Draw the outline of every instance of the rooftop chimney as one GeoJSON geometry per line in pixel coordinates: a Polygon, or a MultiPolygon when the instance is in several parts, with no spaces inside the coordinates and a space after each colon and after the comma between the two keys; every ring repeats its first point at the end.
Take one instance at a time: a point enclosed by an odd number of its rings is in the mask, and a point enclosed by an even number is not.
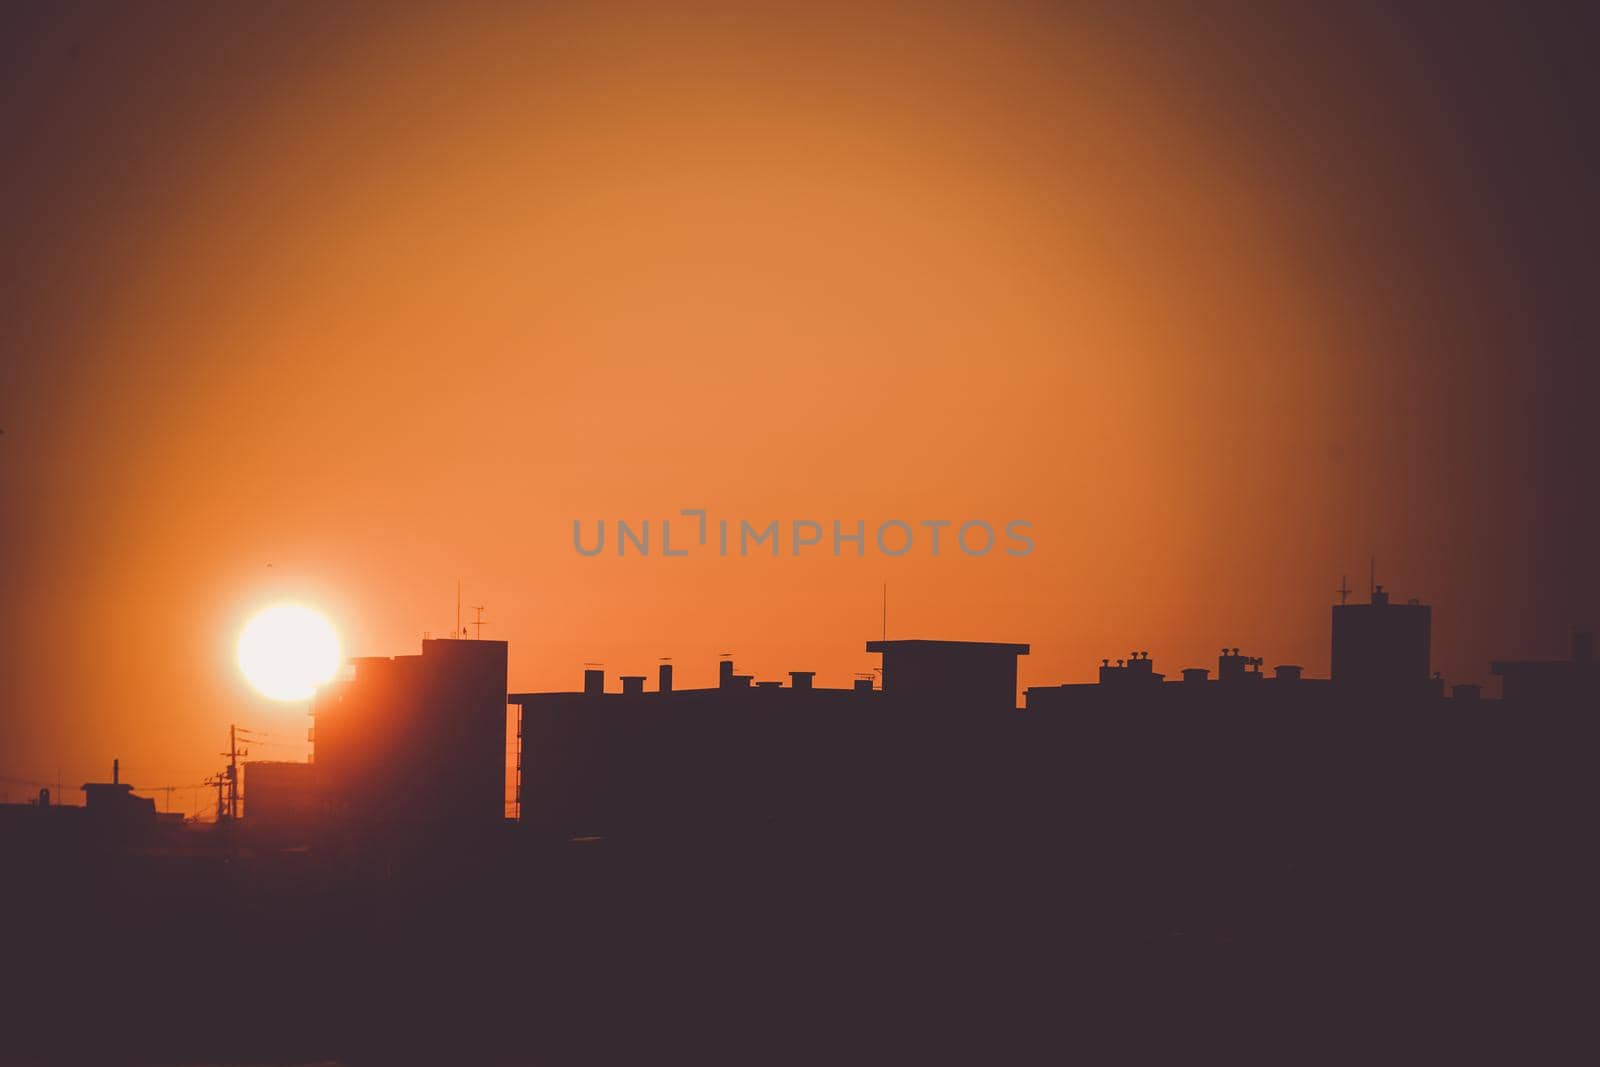
{"type": "Polygon", "coordinates": [[[639,694],[644,692],[644,686],[645,676],[620,676],[623,694],[639,694]]]}
{"type": "Polygon", "coordinates": [[[813,688],[815,671],[790,671],[789,675],[791,680],[791,688],[809,690],[813,688]]]}
{"type": "Polygon", "coordinates": [[[1208,679],[1209,671],[1204,668],[1188,668],[1182,670],[1182,678],[1185,683],[1205,683],[1208,679]]]}
{"type": "Polygon", "coordinates": [[[584,670],[584,694],[589,695],[601,695],[604,690],[604,670],[599,668],[590,668],[584,670]]]}
{"type": "Polygon", "coordinates": [[[112,784],[118,784],[120,779],[120,760],[115,758],[113,759],[113,767],[112,784]]]}
{"type": "Polygon", "coordinates": [[[859,678],[854,681],[853,690],[857,692],[872,692],[874,688],[874,683],[872,678],[859,678]]]}
{"type": "Polygon", "coordinates": [[[673,685],[673,667],[671,663],[661,663],[658,669],[658,685],[659,691],[664,693],[672,691],[673,685]]]}
{"type": "Polygon", "coordinates": [[[734,662],[730,659],[722,659],[719,663],[719,687],[725,688],[731,686],[734,673],[734,662]]]}
{"type": "Polygon", "coordinates": [[[1276,680],[1291,681],[1300,681],[1302,673],[1302,667],[1298,665],[1278,665],[1274,667],[1276,680]]]}
{"type": "Polygon", "coordinates": [[[1371,604],[1380,606],[1387,605],[1389,601],[1389,595],[1384,589],[1382,585],[1375,585],[1371,597],[1371,604]]]}

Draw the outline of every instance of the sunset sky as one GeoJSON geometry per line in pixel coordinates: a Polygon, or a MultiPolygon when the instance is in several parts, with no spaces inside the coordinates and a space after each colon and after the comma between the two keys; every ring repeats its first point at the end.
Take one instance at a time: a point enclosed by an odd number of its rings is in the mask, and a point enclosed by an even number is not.
{"type": "Polygon", "coordinates": [[[1393,593],[1434,604],[1434,667],[1452,681],[1490,682],[1489,659],[1564,656],[1571,624],[1596,621],[1597,168],[1595,17],[1465,5],[1446,22],[1375,5],[934,5],[477,4],[7,5],[0,15],[0,270],[0,777],[78,783],[106,778],[114,756],[135,786],[186,785],[217,769],[230,721],[269,735],[251,757],[304,758],[304,709],[267,703],[243,683],[232,647],[254,609],[288,598],[325,610],[352,655],[404,655],[454,628],[456,597],[486,606],[484,636],[509,641],[512,690],[578,688],[585,660],[641,675],[671,655],[682,686],[711,684],[721,651],[761,678],[808,668],[827,686],[869,669],[887,582],[890,636],[1030,641],[1022,685],[1089,680],[1101,659],[1149,649],[1159,672],[1213,664],[1223,644],[1326,675],[1329,609],[1342,574],[1365,596],[1369,556],[1393,593]],[[580,558],[571,524],[671,518],[687,507],[737,522],[932,520],[1031,521],[1032,554],[784,555],[580,558]]]}

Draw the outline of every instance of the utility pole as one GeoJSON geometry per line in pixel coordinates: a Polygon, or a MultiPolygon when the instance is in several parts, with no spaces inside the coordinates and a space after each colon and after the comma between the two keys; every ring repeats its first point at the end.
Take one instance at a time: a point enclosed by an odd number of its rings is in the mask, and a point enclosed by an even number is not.
{"type": "Polygon", "coordinates": [[[203,787],[213,786],[217,789],[216,810],[216,824],[221,827],[226,821],[226,805],[224,791],[227,784],[227,776],[225,772],[210,776],[203,782],[203,787]]]}
{"type": "Polygon", "coordinates": [[[237,741],[237,730],[235,724],[230,724],[230,738],[229,765],[227,774],[228,784],[228,816],[230,821],[238,819],[238,777],[237,760],[238,756],[237,741]]]}
{"type": "Polygon", "coordinates": [[[222,754],[228,758],[228,765],[223,777],[228,789],[226,815],[230,822],[239,818],[239,803],[240,797],[238,767],[239,757],[248,755],[248,749],[238,748],[239,735],[244,733],[246,742],[252,739],[254,733],[247,729],[242,730],[234,724],[230,724],[230,743],[229,750],[222,754]]]}

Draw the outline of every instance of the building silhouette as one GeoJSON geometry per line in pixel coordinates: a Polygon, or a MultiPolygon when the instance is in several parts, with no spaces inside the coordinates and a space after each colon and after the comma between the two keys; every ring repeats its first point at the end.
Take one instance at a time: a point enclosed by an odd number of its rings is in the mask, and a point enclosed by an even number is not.
{"type": "Polygon", "coordinates": [[[85,795],[85,820],[91,827],[104,832],[134,835],[147,834],[155,829],[158,819],[154,798],[134,796],[133,785],[120,781],[120,760],[113,760],[112,781],[108,783],[84,783],[81,788],[85,795]]]}
{"type": "Polygon", "coordinates": [[[1015,707],[1017,687],[1017,658],[1030,652],[1028,644],[924,640],[868,641],[865,651],[882,654],[883,690],[890,700],[919,702],[929,706],[958,707],[970,710],[1009,710],[1015,707]]]}
{"type": "Polygon", "coordinates": [[[1332,649],[1331,674],[1333,683],[1351,691],[1396,693],[1414,689],[1420,692],[1429,687],[1430,671],[1431,608],[1414,600],[1401,604],[1392,603],[1382,585],[1375,585],[1368,604],[1342,604],[1332,607],[1332,649]]]}
{"type": "Polygon", "coordinates": [[[504,641],[424,639],[420,656],[358,658],[350,661],[350,674],[320,691],[312,704],[314,773],[318,802],[330,821],[491,828],[504,820],[507,646],[504,641]]]}
{"type": "Polygon", "coordinates": [[[242,818],[257,826],[267,825],[291,827],[309,826],[317,817],[319,810],[314,774],[315,763],[292,761],[249,761],[242,764],[243,780],[243,803],[242,818]]]}
{"type": "Polygon", "coordinates": [[[1570,659],[1543,661],[1494,661],[1490,671],[1503,679],[1503,700],[1519,706],[1581,708],[1592,711],[1600,705],[1600,661],[1595,658],[1595,634],[1592,628],[1580,627],[1573,631],[1570,659]]]}

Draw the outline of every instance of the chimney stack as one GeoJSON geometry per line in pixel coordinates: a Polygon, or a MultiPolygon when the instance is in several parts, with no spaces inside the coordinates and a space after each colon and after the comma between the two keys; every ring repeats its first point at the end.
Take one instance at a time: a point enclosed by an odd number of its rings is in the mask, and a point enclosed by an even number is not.
{"type": "Polygon", "coordinates": [[[644,686],[645,676],[620,676],[620,680],[622,684],[622,690],[624,694],[641,694],[644,690],[644,686]]]}
{"type": "Polygon", "coordinates": [[[604,670],[599,668],[590,668],[584,670],[584,694],[589,695],[601,695],[604,690],[604,670]]]}
{"type": "Polygon", "coordinates": [[[719,663],[719,688],[727,688],[731,686],[734,673],[734,664],[731,658],[724,658],[719,663]]]}
{"type": "Polygon", "coordinates": [[[791,680],[791,688],[799,690],[809,690],[813,688],[815,671],[790,671],[789,675],[791,680]]]}
{"type": "Polygon", "coordinates": [[[115,758],[113,759],[113,767],[112,784],[118,784],[120,780],[120,760],[115,758]]]}
{"type": "Polygon", "coordinates": [[[673,667],[671,663],[661,663],[658,669],[658,687],[659,691],[664,693],[672,691],[673,685],[673,667]]]}

